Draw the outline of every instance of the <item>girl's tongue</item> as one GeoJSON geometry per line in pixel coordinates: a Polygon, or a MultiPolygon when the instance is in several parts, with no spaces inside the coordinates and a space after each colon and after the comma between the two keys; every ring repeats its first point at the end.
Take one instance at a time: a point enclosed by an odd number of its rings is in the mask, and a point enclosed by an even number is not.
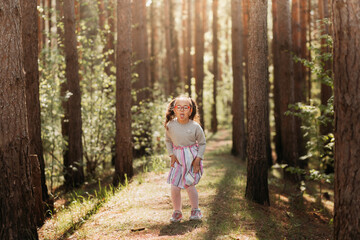
{"type": "Polygon", "coordinates": [[[180,114],[180,118],[183,119],[184,119],[185,115],[184,114],[180,114]]]}

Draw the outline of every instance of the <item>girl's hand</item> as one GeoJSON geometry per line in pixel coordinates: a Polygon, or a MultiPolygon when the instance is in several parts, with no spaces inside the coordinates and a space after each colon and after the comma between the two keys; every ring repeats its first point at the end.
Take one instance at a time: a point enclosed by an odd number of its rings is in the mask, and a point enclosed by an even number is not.
{"type": "Polygon", "coordinates": [[[177,162],[180,166],[180,164],[175,155],[171,155],[170,158],[171,156],[171,167],[174,167],[175,162],[177,162]]]}
{"type": "Polygon", "coordinates": [[[200,164],[201,158],[197,157],[196,157],[192,164],[193,165],[193,169],[194,173],[198,173],[200,170],[200,164]]]}

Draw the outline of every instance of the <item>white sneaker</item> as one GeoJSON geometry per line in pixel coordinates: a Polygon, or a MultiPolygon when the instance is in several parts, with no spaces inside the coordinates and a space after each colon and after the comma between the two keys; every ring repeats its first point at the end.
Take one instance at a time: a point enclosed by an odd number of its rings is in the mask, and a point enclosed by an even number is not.
{"type": "Polygon", "coordinates": [[[180,222],[182,219],[182,212],[177,210],[176,209],[173,213],[171,218],[170,221],[174,223],[176,222],[180,222]]]}
{"type": "Polygon", "coordinates": [[[199,208],[195,208],[197,209],[192,209],[191,212],[190,220],[201,220],[202,216],[202,214],[199,208]]]}

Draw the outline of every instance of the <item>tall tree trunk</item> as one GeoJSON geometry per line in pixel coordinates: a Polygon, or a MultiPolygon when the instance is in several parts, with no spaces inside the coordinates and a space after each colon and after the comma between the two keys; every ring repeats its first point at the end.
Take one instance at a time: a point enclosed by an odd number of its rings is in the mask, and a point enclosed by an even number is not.
{"type": "Polygon", "coordinates": [[[98,3],[98,11],[99,23],[99,27],[102,32],[105,30],[106,15],[105,8],[104,0],[98,0],[97,5],[98,3]]]}
{"type": "Polygon", "coordinates": [[[333,18],[334,54],[334,84],[335,134],[335,188],[334,192],[335,196],[334,217],[334,239],[360,239],[359,217],[360,215],[360,146],[360,101],[359,97],[360,87],[360,64],[359,60],[360,54],[360,47],[359,43],[360,35],[359,22],[360,2],[356,0],[344,1],[332,0],[333,18]]]}
{"type": "MultiPolygon", "coordinates": [[[[300,0],[292,0],[292,38],[293,54],[298,57],[302,56],[301,55],[301,29],[300,8],[300,0]]],[[[305,76],[302,75],[302,71],[303,65],[301,62],[294,62],[294,87],[297,91],[294,91],[294,103],[301,102],[305,102],[305,87],[306,83],[305,80],[305,76]]],[[[300,117],[295,117],[295,127],[297,142],[298,156],[304,156],[306,151],[305,147],[304,140],[301,128],[302,122],[300,117]]],[[[302,169],[306,166],[306,162],[302,161],[299,161],[299,165],[302,169]]]]}
{"type": "MultiPolygon", "coordinates": [[[[217,91],[218,71],[218,26],[217,28],[218,20],[218,0],[213,0],[213,4],[212,8],[213,12],[213,100],[212,109],[211,116],[212,114],[211,123],[211,129],[213,133],[217,132],[218,125],[217,116],[216,106],[217,106],[216,102],[217,96],[217,91]]],[[[240,58],[240,63],[242,59],[243,58],[240,58]]],[[[241,72],[241,76],[242,78],[242,74],[241,72]]]]}
{"type": "Polygon", "coordinates": [[[151,36],[150,47],[150,89],[154,89],[155,83],[158,78],[157,69],[157,61],[158,63],[156,48],[156,40],[157,32],[158,32],[156,23],[157,15],[156,9],[154,0],[153,2],[152,0],[150,7],[151,36]]]}
{"type": "Polygon", "coordinates": [[[174,77],[175,79],[175,71],[172,59],[174,58],[173,54],[172,54],[171,33],[171,26],[170,22],[171,17],[170,10],[171,12],[170,5],[170,0],[164,0],[164,10],[165,24],[164,22],[165,30],[165,34],[166,54],[166,59],[168,71],[168,78],[167,95],[175,95],[176,83],[174,77]]]}
{"type": "Polygon", "coordinates": [[[249,17],[249,0],[243,0],[242,2],[242,6],[243,26],[243,57],[244,67],[245,87],[245,91],[246,97],[245,95],[246,101],[245,100],[246,109],[246,122],[248,122],[248,99],[249,91],[248,93],[249,83],[248,64],[248,43],[249,33],[248,29],[249,17]]]}
{"type": "MultiPolygon", "coordinates": [[[[310,47],[312,43],[312,39],[311,35],[312,31],[311,24],[311,12],[312,4],[311,6],[312,1],[310,0],[308,0],[307,16],[308,34],[308,43],[310,47]]],[[[308,94],[307,93],[309,101],[312,97],[311,93],[312,85],[311,76],[312,71],[310,70],[308,70],[308,82],[307,86],[308,94]]],[[[307,52],[307,58],[310,62],[311,58],[311,52],[310,48],[307,52]]]]}
{"type": "MultiPolygon", "coordinates": [[[[293,115],[286,116],[285,112],[289,110],[288,107],[289,104],[294,104],[294,75],[293,60],[291,54],[292,47],[291,36],[291,18],[289,0],[279,0],[277,3],[278,31],[279,70],[280,102],[281,133],[282,149],[282,157],[281,161],[289,166],[294,167],[298,166],[298,153],[297,140],[295,126],[295,119],[293,115]]],[[[295,182],[299,181],[298,176],[285,171],[285,177],[294,181],[295,182]]]]}
{"type": "Polygon", "coordinates": [[[81,105],[81,95],[79,81],[79,68],[76,37],[75,30],[76,23],[75,22],[75,11],[74,0],[64,0],[64,24],[65,34],[64,45],[66,65],[66,70],[65,74],[67,83],[67,91],[72,95],[67,99],[68,119],[68,136],[63,137],[68,140],[67,150],[69,152],[64,154],[69,158],[64,159],[65,175],[65,184],[68,189],[80,186],[84,181],[83,161],[82,132],[81,105]]]}
{"type": "Polygon", "coordinates": [[[277,0],[272,0],[272,7],[273,29],[272,51],[273,73],[273,84],[274,108],[275,130],[275,135],[274,139],[275,143],[275,149],[277,157],[277,162],[281,164],[282,157],[282,153],[281,128],[281,124],[280,101],[280,90],[279,67],[279,53],[278,36],[279,34],[278,29],[278,25],[277,0]]]}
{"type": "MultiPolygon", "coordinates": [[[[24,62],[26,93],[26,97],[27,117],[29,129],[29,154],[36,154],[39,162],[41,176],[42,198],[45,202],[49,200],[49,196],[46,184],[45,173],[45,164],[43,154],[43,149],[41,135],[40,101],[39,98],[39,81],[38,58],[38,38],[37,34],[38,30],[37,19],[38,15],[36,2],[32,1],[21,0],[22,16],[23,23],[22,26],[22,41],[24,53],[24,62]]],[[[44,212],[41,212],[42,216],[38,218],[40,222],[37,222],[38,227],[44,223],[44,212]]],[[[42,207],[42,202],[35,204],[42,207]]]]}
{"type": "Polygon", "coordinates": [[[128,180],[133,176],[132,155],[131,119],[131,99],[131,66],[132,48],[131,35],[132,37],[131,28],[131,0],[117,0],[117,37],[116,66],[117,70],[116,75],[116,150],[115,171],[113,181],[113,183],[116,187],[120,182],[124,183],[126,176],[128,180]]]}
{"type": "Polygon", "coordinates": [[[202,9],[202,5],[200,0],[196,1],[195,2],[195,58],[195,76],[196,82],[195,84],[196,100],[199,107],[200,120],[202,128],[205,129],[204,121],[203,98],[203,92],[204,70],[204,35],[202,9]]]}
{"type": "Polygon", "coordinates": [[[0,178],[0,239],[38,239],[35,218],[33,214],[35,205],[33,186],[32,180],[31,163],[29,157],[29,141],[27,115],[25,92],[25,77],[23,71],[22,23],[21,14],[21,5],[19,0],[5,0],[0,2],[0,54],[1,58],[0,71],[1,74],[0,89],[0,167],[1,171],[0,178]]]}
{"type": "Polygon", "coordinates": [[[186,77],[185,75],[186,83],[184,83],[188,86],[187,91],[189,96],[191,97],[192,92],[191,87],[191,82],[192,74],[191,70],[192,66],[192,58],[191,54],[192,40],[192,7],[191,9],[192,4],[192,0],[187,0],[187,20],[186,29],[187,33],[185,53],[186,55],[186,77]]]}
{"type": "MultiPolygon", "coordinates": [[[[321,20],[326,19],[324,18],[329,19],[330,17],[328,6],[328,0],[320,0],[318,1],[319,13],[319,19],[321,20]]],[[[321,104],[326,106],[328,102],[328,101],[332,95],[332,88],[328,85],[327,85],[323,83],[321,85],[321,104]]],[[[333,127],[331,123],[328,123],[328,124],[320,126],[320,132],[322,135],[326,135],[333,132],[333,127]]],[[[326,39],[322,38],[321,41],[321,50],[322,54],[330,53],[330,49],[326,42],[326,39]]],[[[332,70],[331,61],[332,60],[329,60],[325,62],[324,67],[325,74],[331,77],[331,75],[330,71],[332,70]]],[[[321,30],[321,35],[327,34],[328,35],[330,34],[329,30],[329,26],[325,23],[321,23],[323,24],[321,30]]]]}
{"type": "Polygon", "coordinates": [[[105,71],[108,76],[113,75],[116,73],[111,71],[112,67],[115,67],[115,45],[114,47],[115,41],[114,35],[115,33],[115,17],[116,7],[115,0],[109,0],[108,2],[108,6],[106,10],[107,15],[107,19],[109,27],[109,30],[106,35],[106,44],[104,48],[104,52],[107,53],[107,60],[108,64],[105,68],[105,71]]]}
{"type": "Polygon", "coordinates": [[[246,147],[245,143],[246,139],[245,127],[244,118],[244,99],[243,68],[242,59],[243,61],[242,48],[242,32],[241,25],[242,27],[241,14],[241,7],[240,0],[232,0],[231,3],[232,33],[232,57],[233,79],[233,101],[232,105],[233,123],[233,131],[232,136],[233,142],[232,151],[231,151],[233,155],[238,156],[244,161],[246,157],[246,147]]]}
{"type": "Polygon", "coordinates": [[[268,165],[267,156],[267,131],[266,120],[269,116],[268,103],[268,64],[267,19],[267,1],[257,0],[252,0],[249,6],[250,13],[249,26],[249,54],[249,117],[248,128],[249,132],[248,147],[247,180],[246,192],[245,197],[254,202],[265,205],[270,205],[267,178],[268,165]]]}
{"type": "Polygon", "coordinates": [[[147,99],[148,95],[149,89],[145,89],[149,87],[149,74],[148,63],[149,59],[148,50],[147,39],[146,16],[144,14],[146,7],[146,2],[143,0],[139,0],[137,1],[133,1],[132,6],[132,22],[133,26],[132,32],[133,54],[134,67],[134,71],[138,76],[133,84],[133,88],[136,90],[137,94],[136,104],[143,101],[147,99]]]}
{"type": "MultiPolygon", "coordinates": [[[[38,51],[40,55],[43,47],[42,37],[43,33],[43,22],[42,17],[40,12],[38,15],[38,51]]],[[[41,8],[41,0],[37,0],[37,7],[41,8]]]]}
{"type": "MultiPolygon", "coordinates": [[[[307,59],[307,17],[308,19],[307,13],[308,15],[307,6],[307,2],[306,0],[302,0],[301,2],[300,0],[300,21],[301,29],[300,36],[301,40],[300,49],[300,57],[303,59],[307,59]]],[[[305,101],[308,94],[306,91],[308,86],[307,81],[307,69],[302,63],[301,68],[301,73],[305,85],[304,100],[305,101]]]]}

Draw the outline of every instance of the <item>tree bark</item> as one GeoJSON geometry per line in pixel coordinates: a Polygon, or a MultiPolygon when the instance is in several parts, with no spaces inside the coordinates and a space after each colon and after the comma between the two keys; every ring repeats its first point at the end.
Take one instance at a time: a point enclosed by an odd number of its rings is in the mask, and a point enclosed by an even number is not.
{"type": "Polygon", "coordinates": [[[150,7],[151,36],[150,45],[150,89],[154,89],[155,83],[158,78],[157,70],[157,66],[158,58],[157,60],[156,38],[158,30],[156,25],[157,13],[154,1],[152,1],[150,7]]]}
{"type": "Polygon", "coordinates": [[[273,28],[272,53],[273,67],[273,84],[274,108],[275,130],[275,137],[274,137],[276,156],[277,154],[277,163],[281,163],[282,157],[282,153],[281,128],[281,124],[280,101],[280,92],[279,69],[279,57],[278,34],[279,36],[278,28],[277,5],[277,0],[272,0],[272,6],[273,28]]]}
{"type": "Polygon", "coordinates": [[[254,202],[265,205],[270,205],[267,178],[268,173],[267,148],[267,133],[266,118],[268,118],[268,64],[267,19],[267,1],[257,0],[252,0],[249,6],[250,13],[249,26],[249,45],[248,49],[251,54],[249,54],[249,117],[248,128],[249,130],[247,174],[246,198],[254,202]]]}
{"type": "MultiPolygon", "coordinates": [[[[307,7],[307,2],[306,0],[302,0],[301,2],[300,0],[300,23],[301,27],[300,34],[301,41],[300,46],[300,57],[303,59],[307,59],[307,17],[308,19],[307,12],[308,14],[307,7]]],[[[304,101],[306,101],[307,93],[306,91],[308,86],[307,85],[307,69],[302,63],[301,68],[301,75],[302,75],[305,86],[304,87],[304,101]]]]}
{"type": "MultiPolygon", "coordinates": [[[[331,86],[330,86],[323,83],[321,85],[321,104],[326,106],[328,102],[328,101],[331,97],[333,95],[331,86]]],[[[326,18],[326,19],[330,19],[330,16],[328,6],[328,0],[320,0],[318,1],[319,13],[319,19],[322,20],[326,18]]],[[[326,135],[333,132],[333,127],[331,123],[328,123],[328,124],[320,126],[320,132],[322,135],[326,135]]],[[[322,54],[330,53],[330,49],[326,42],[326,39],[322,38],[321,41],[321,50],[322,54]]],[[[331,62],[331,60],[329,60],[324,63],[324,68],[325,74],[329,76],[330,77],[329,74],[332,69],[331,62]]],[[[321,35],[328,34],[326,35],[330,35],[329,26],[322,22],[321,35]]]]}
{"type": "Polygon", "coordinates": [[[64,158],[65,176],[65,184],[68,189],[80,186],[84,181],[83,161],[82,132],[81,105],[81,95],[79,81],[80,81],[79,72],[79,68],[76,37],[75,30],[75,11],[74,0],[64,0],[64,25],[65,33],[64,46],[66,65],[65,75],[67,84],[67,91],[71,94],[67,101],[68,117],[68,136],[63,136],[68,142],[68,144],[65,155],[67,159],[64,158]]]}
{"type": "Polygon", "coordinates": [[[106,34],[106,43],[104,48],[104,52],[107,53],[107,60],[108,64],[105,68],[105,71],[108,76],[115,75],[115,72],[112,72],[112,67],[115,67],[115,45],[114,47],[115,41],[114,35],[115,33],[115,12],[116,6],[114,2],[116,0],[108,0],[108,5],[106,9],[107,19],[109,27],[109,31],[106,34]]]}
{"type": "Polygon", "coordinates": [[[242,59],[243,61],[242,46],[242,32],[241,9],[241,5],[240,0],[232,0],[231,3],[232,33],[232,57],[233,79],[233,101],[232,105],[233,123],[233,127],[232,140],[233,138],[232,154],[241,158],[239,159],[246,160],[246,147],[245,143],[246,139],[245,127],[244,118],[244,99],[243,68],[242,59]]]}
{"type": "MultiPolygon", "coordinates": [[[[38,38],[37,31],[38,33],[37,19],[38,15],[36,2],[23,0],[21,2],[23,24],[22,25],[22,41],[24,53],[24,64],[26,92],[26,97],[27,117],[29,129],[29,154],[36,154],[37,156],[36,161],[39,161],[41,177],[42,200],[45,202],[49,200],[49,196],[46,184],[45,173],[45,164],[43,154],[43,149],[41,135],[41,122],[40,111],[39,88],[38,52],[38,38]]],[[[39,221],[37,223],[38,226],[42,225],[44,221],[44,212],[41,212],[42,216],[38,217],[39,221]]],[[[43,205],[40,201],[38,204],[43,205]]]]}
{"type": "Polygon", "coordinates": [[[246,113],[246,122],[248,122],[248,99],[249,91],[248,93],[249,83],[248,64],[248,43],[249,33],[248,29],[249,15],[249,0],[243,0],[242,2],[242,6],[243,26],[243,58],[244,66],[243,71],[244,69],[245,85],[245,95],[246,101],[245,99],[246,110],[245,115],[246,113]]]}
{"type": "Polygon", "coordinates": [[[195,3],[195,77],[196,81],[195,85],[196,99],[199,109],[200,120],[202,128],[205,129],[204,121],[203,100],[203,92],[204,70],[204,31],[203,27],[204,27],[202,12],[203,13],[202,5],[200,0],[196,0],[195,3]]]}
{"type": "Polygon", "coordinates": [[[0,2],[0,70],[1,79],[0,84],[0,167],[1,171],[0,178],[0,239],[38,239],[34,211],[35,204],[33,186],[32,180],[31,163],[28,155],[29,151],[29,140],[25,91],[25,78],[23,70],[22,21],[22,14],[21,5],[19,0],[5,0],[0,2]]]}
{"type": "Polygon", "coordinates": [[[176,83],[174,79],[175,77],[175,71],[172,59],[173,59],[172,51],[171,36],[171,27],[170,20],[171,16],[170,11],[170,5],[169,0],[164,0],[164,14],[165,20],[164,24],[165,28],[165,34],[166,54],[166,62],[168,70],[168,75],[167,94],[168,96],[175,95],[175,88],[176,83]]]}
{"type": "Polygon", "coordinates": [[[132,21],[133,27],[132,32],[133,54],[134,67],[134,71],[138,76],[133,84],[133,87],[136,91],[136,104],[146,100],[149,95],[149,74],[148,63],[149,59],[146,22],[146,15],[144,15],[146,8],[146,2],[143,0],[132,1],[132,21]]]}
{"type": "MultiPolygon", "coordinates": [[[[218,128],[217,113],[216,108],[217,104],[217,91],[218,71],[218,26],[217,28],[218,20],[218,0],[213,0],[213,4],[212,8],[213,14],[213,101],[211,115],[212,115],[211,122],[211,131],[216,134],[218,128]]],[[[240,58],[240,63],[242,60],[242,58],[240,58]]],[[[241,76],[242,78],[242,73],[241,76]]]]}
{"type": "MultiPolygon", "coordinates": [[[[295,126],[295,119],[293,115],[286,116],[285,113],[288,109],[289,104],[294,104],[294,69],[293,60],[291,54],[292,47],[291,36],[291,18],[289,2],[288,0],[277,0],[278,34],[278,51],[279,67],[278,71],[279,75],[279,83],[280,103],[281,133],[282,159],[279,161],[293,167],[298,167],[298,153],[297,140],[295,126]]],[[[288,173],[290,172],[285,171],[285,177],[294,181],[295,183],[299,181],[298,175],[288,173]]]]}
{"type": "Polygon", "coordinates": [[[360,48],[359,43],[360,35],[359,22],[360,2],[356,0],[344,1],[332,0],[333,17],[334,57],[333,68],[334,66],[334,89],[335,129],[335,188],[334,192],[335,196],[334,217],[334,239],[360,239],[359,217],[360,215],[360,135],[360,100],[359,96],[360,88],[360,64],[359,60],[360,54],[360,48]]]}
{"type": "MultiPolygon", "coordinates": [[[[300,8],[300,0],[292,0],[292,38],[293,54],[298,57],[302,56],[301,55],[301,29],[300,8]]],[[[294,103],[301,102],[305,102],[305,87],[306,83],[305,80],[305,76],[302,75],[302,71],[303,65],[301,62],[294,62],[294,88],[297,91],[294,91],[294,103]]],[[[300,117],[295,117],[295,126],[297,145],[298,152],[298,156],[302,156],[306,154],[305,144],[301,128],[302,122],[300,117]]],[[[306,165],[306,161],[299,161],[299,166],[303,169],[306,165]]]]}
{"type": "Polygon", "coordinates": [[[116,187],[120,182],[124,184],[125,178],[129,179],[133,176],[132,155],[131,119],[131,99],[131,59],[132,55],[131,30],[131,0],[117,0],[117,23],[118,21],[117,30],[117,46],[116,57],[117,61],[116,66],[117,71],[116,76],[116,145],[116,150],[115,171],[113,179],[113,183],[116,187]]]}
{"type": "Polygon", "coordinates": [[[192,95],[191,85],[192,72],[191,67],[192,69],[192,58],[191,54],[192,40],[192,10],[191,5],[192,7],[192,1],[190,0],[186,0],[188,1],[187,6],[187,26],[186,31],[187,29],[186,48],[186,74],[186,83],[184,83],[188,86],[187,91],[190,98],[192,95]]]}

